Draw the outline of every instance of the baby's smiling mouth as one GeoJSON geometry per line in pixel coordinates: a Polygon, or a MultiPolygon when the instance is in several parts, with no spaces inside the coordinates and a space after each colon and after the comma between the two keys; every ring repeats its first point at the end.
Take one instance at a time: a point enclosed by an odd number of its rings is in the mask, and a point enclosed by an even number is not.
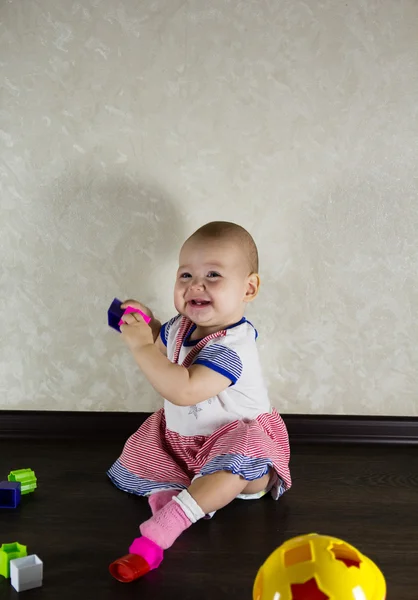
{"type": "Polygon", "coordinates": [[[201,299],[192,299],[187,302],[193,306],[206,306],[210,304],[210,301],[201,299]]]}

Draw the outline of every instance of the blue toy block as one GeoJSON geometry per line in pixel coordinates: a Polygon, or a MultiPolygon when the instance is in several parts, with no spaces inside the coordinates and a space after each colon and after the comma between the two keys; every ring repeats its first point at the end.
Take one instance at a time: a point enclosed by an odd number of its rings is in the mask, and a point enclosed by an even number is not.
{"type": "Polygon", "coordinates": [[[21,498],[21,482],[2,481],[0,484],[0,508],[15,509],[19,505],[21,498]]]}
{"type": "Polygon", "coordinates": [[[119,323],[124,313],[124,309],[121,308],[122,301],[117,298],[115,298],[110,306],[108,310],[108,325],[120,333],[121,332],[120,328],[119,323]]]}

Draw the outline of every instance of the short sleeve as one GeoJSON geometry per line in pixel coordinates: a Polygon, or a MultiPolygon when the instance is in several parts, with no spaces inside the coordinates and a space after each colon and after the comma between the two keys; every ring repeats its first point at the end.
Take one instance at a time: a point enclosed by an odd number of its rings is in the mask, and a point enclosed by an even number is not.
{"type": "Polygon", "coordinates": [[[176,316],[161,326],[160,335],[160,337],[165,346],[167,346],[170,332],[170,330],[180,317],[180,315],[176,315],[176,316]]]}
{"type": "Polygon", "coordinates": [[[223,375],[231,380],[233,386],[241,376],[243,367],[242,362],[236,351],[229,347],[221,344],[214,343],[206,346],[198,354],[193,364],[205,366],[223,375]]]}

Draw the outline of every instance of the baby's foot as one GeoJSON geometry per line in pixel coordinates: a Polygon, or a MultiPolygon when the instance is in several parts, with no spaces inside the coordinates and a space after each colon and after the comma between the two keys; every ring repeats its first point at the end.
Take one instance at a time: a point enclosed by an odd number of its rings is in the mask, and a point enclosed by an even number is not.
{"type": "Polygon", "coordinates": [[[151,570],[158,568],[163,559],[163,549],[146,537],[135,538],[129,549],[129,553],[113,562],[109,567],[110,574],[119,581],[124,582],[130,582],[143,576],[151,570]]]}

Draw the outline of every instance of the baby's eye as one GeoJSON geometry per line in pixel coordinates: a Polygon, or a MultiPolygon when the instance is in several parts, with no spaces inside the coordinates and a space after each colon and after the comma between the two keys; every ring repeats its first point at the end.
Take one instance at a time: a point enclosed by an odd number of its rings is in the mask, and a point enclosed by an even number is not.
{"type": "Polygon", "coordinates": [[[220,277],[220,274],[219,273],[214,271],[210,271],[207,275],[208,278],[215,278],[220,277]]]}
{"type": "Polygon", "coordinates": [[[180,279],[187,279],[191,277],[191,274],[186,272],[185,273],[181,273],[180,275],[180,279]]]}

